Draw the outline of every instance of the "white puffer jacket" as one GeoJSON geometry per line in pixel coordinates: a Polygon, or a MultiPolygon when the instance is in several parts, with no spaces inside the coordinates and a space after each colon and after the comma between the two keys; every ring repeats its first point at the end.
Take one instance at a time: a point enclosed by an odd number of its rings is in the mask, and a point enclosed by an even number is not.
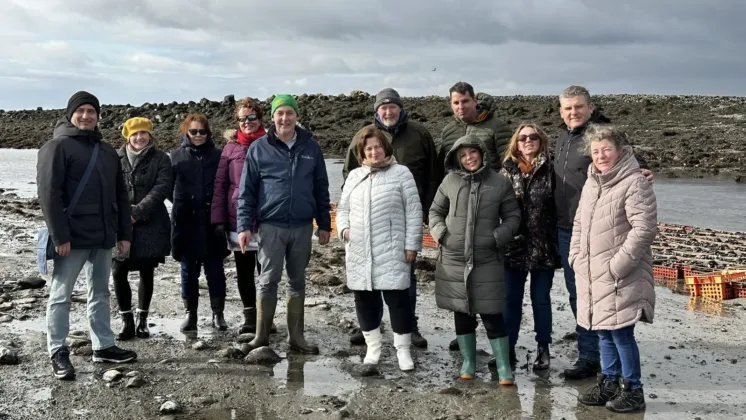
{"type": "Polygon", "coordinates": [[[350,290],[406,290],[410,284],[410,264],[406,262],[405,250],[420,252],[422,245],[422,209],[416,184],[412,174],[406,166],[397,164],[394,159],[389,167],[371,173],[371,167],[363,166],[350,172],[344,186],[336,212],[337,230],[340,240],[344,242],[344,230],[350,229],[349,240],[345,243],[347,285],[350,290]]]}

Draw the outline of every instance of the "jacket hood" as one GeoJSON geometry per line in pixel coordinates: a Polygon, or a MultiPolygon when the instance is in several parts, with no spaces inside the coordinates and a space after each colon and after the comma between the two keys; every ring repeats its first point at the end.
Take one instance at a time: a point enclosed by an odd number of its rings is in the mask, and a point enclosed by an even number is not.
{"type": "Polygon", "coordinates": [[[53,133],[54,138],[63,136],[68,137],[85,137],[94,140],[102,140],[102,135],[97,125],[93,130],[82,130],[75,126],[65,117],[63,117],[57,121],[53,133]]]}
{"type": "Polygon", "coordinates": [[[223,132],[223,137],[226,141],[228,143],[237,141],[236,140],[236,136],[237,130],[235,129],[228,129],[223,132]]]}
{"type": "Polygon", "coordinates": [[[185,133],[181,138],[181,148],[191,148],[196,150],[200,150],[211,147],[215,146],[214,140],[210,137],[208,137],[205,143],[199,146],[194,146],[191,142],[185,133]]]}
{"type": "Polygon", "coordinates": [[[456,141],[451,149],[447,154],[445,160],[445,169],[449,172],[454,172],[462,176],[478,176],[486,172],[488,168],[489,155],[485,145],[478,137],[471,135],[466,135],[461,137],[456,141]],[[476,171],[472,173],[465,170],[461,165],[457,155],[460,148],[463,147],[471,147],[476,148],[481,151],[482,157],[482,166],[476,171]]]}
{"type": "Polygon", "coordinates": [[[606,173],[599,173],[592,162],[589,166],[588,173],[588,177],[596,180],[601,188],[611,188],[622,180],[632,175],[640,173],[640,167],[638,162],[634,155],[633,150],[631,146],[623,146],[621,155],[612,168],[606,173]]]}

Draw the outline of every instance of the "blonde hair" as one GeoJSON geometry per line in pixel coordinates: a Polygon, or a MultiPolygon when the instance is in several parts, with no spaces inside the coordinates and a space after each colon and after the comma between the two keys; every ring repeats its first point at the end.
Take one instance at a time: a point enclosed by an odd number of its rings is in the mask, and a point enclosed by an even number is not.
{"type": "Polygon", "coordinates": [[[503,163],[509,160],[518,161],[522,155],[518,148],[518,141],[519,133],[525,128],[530,128],[534,130],[539,137],[539,154],[547,152],[548,146],[548,137],[544,131],[536,124],[532,122],[522,122],[515,131],[509,143],[503,159],[503,163]]]}

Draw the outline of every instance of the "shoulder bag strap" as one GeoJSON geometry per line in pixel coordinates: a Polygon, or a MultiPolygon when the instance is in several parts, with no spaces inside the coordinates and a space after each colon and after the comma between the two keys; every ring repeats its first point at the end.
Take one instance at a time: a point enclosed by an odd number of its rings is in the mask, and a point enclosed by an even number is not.
{"type": "Polygon", "coordinates": [[[100,141],[95,143],[91,157],[89,161],[86,169],[69,204],[69,205],[65,211],[67,218],[71,217],[72,212],[78,201],[84,189],[87,184],[91,174],[95,166],[99,150],[100,141]]]}

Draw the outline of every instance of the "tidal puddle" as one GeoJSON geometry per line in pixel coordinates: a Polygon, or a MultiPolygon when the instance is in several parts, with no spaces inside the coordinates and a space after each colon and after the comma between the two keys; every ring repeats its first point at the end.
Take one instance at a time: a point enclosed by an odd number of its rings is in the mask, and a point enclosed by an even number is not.
{"type": "Polygon", "coordinates": [[[302,391],[305,396],[316,396],[331,395],[338,396],[359,390],[362,384],[343,369],[344,360],[326,357],[314,360],[308,360],[303,356],[296,356],[292,354],[274,367],[274,376],[281,381],[288,390],[302,391]]]}
{"type": "Polygon", "coordinates": [[[686,309],[690,311],[698,312],[710,315],[715,315],[723,317],[736,317],[736,308],[731,305],[721,302],[707,300],[700,297],[690,297],[689,301],[687,302],[686,309]]]}

